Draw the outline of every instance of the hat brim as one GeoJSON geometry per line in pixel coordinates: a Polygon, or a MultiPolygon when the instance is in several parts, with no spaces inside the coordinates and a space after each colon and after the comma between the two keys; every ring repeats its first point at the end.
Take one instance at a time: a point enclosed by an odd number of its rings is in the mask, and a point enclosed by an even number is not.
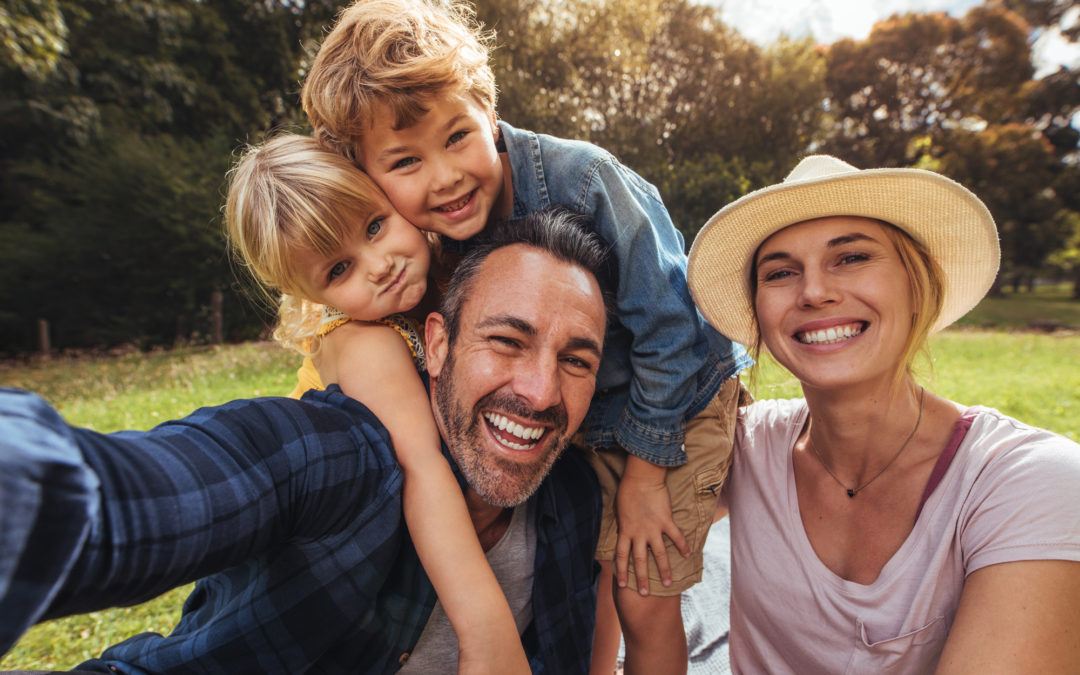
{"type": "Polygon", "coordinates": [[[895,225],[925,246],[943,270],[945,290],[942,311],[932,330],[940,330],[968,312],[983,298],[994,282],[1001,258],[996,227],[988,209],[975,195],[961,185],[937,173],[916,169],[870,169],[778,184],[752,192],[722,208],[708,220],[695,239],[688,258],[687,278],[691,295],[705,319],[724,335],[747,346],[756,344],[758,336],[750,294],[750,276],[754,254],[763,241],[781,229],[803,221],[830,216],[857,216],[882,220],[895,225]]]}

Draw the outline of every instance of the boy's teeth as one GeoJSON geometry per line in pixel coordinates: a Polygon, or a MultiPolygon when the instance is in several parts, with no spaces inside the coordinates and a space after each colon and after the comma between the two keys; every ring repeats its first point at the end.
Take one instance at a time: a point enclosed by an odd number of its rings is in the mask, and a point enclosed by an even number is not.
{"type": "Polygon", "coordinates": [[[863,324],[859,323],[855,323],[842,326],[836,326],[821,330],[801,333],[796,336],[799,341],[805,344],[828,344],[838,342],[842,340],[850,338],[859,334],[863,331],[863,324]]]}
{"type": "Polygon", "coordinates": [[[494,413],[488,412],[483,415],[490,425],[523,442],[515,443],[503,438],[505,445],[514,449],[524,450],[535,446],[536,442],[544,433],[544,427],[527,427],[509,420],[504,416],[494,413]]]}
{"type": "Polygon", "coordinates": [[[456,202],[439,206],[436,210],[447,212],[454,211],[464,207],[468,202],[471,194],[464,197],[456,202]]]}

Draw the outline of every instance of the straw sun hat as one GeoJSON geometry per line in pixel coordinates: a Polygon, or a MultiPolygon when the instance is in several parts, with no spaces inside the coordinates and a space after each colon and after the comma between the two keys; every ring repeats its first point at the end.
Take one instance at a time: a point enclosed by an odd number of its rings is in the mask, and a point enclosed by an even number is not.
{"type": "Polygon", "coordinates": [[[926,247],[944,271],[945,294],[941,313],[932,330],[944,328],[973,308],[990,288],[999,266],[1000,252],[996,227],[987,207],[969,190],[944,176],[926,170],[897,168],[860,170],[832,156],[816,155],[804,158],[782,183],[756,190],[727,205],[710,218],[698,234],[689,254],[687,275],[690,292],[705,319],[722,334],[745,345],[754,345],[758,338],[750,294],[750,277],[753,258],[760,244],[772,234],[792,224],[826,216],[859,216],[885,221],[899,227],[926,247]]]}

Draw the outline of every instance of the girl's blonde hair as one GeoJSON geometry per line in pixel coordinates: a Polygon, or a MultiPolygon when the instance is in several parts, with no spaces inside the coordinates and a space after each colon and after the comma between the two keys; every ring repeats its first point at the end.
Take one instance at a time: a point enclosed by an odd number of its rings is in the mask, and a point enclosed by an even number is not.
{"type": "Polygon", "coordinates": [[[278,323],[273,336],[283,345],[306,354],[311,352],[323,306],[305,299],[299,270],[295,267],[295,251],[305,248],[320,255],[333,255],[357,227],[363,227],[387,202],[381,191],[369,177],[346,159],[321,147],[313,138],[292,134],[280,134],[259,145],[247,147],[230,173],[225,218],[230,248],[238,262],[248,270],[267,299],[278,303],[278,323]]]}

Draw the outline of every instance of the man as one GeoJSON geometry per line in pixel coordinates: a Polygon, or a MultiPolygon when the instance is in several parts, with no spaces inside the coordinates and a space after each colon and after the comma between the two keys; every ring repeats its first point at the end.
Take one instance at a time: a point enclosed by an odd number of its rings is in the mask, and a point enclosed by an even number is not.
{"type": "MultiPolygon", "coordinates": [[[[431,613],[437,599],[409,541],[401,511],[401,476],[385,431],[367,409],[332,386],[298,401],[272,398],[233,402],[148,431],[105,435],[68,427],[44,402],[22,391],[0,395],[0,649],[7,649],[31,622],[106,606],[140,602],[178,584],[205,576],[185,603],[184,614],[173,635],[139,634],[79,668],[124,673],[181,670],[244,672],[390,672],[405,664],[424,632],[416,657],[438,661],[440,628],[431,613]]],[[[439,314],[429,317],[426,328],[432,406],[450,458],[463,479],[466,501],[484,548],[489,550],[519,523],[517,563],[511,556],[507,594],[525,626],[522,639],[534,671],[583,673],[588,667],[594,617],[596,568],[592,558],[601,510],[596,479],[578,453],[562,451],[589,408],[606,325],[605,302],[595,273],[602,267],[602,248],[569,215],[545,213],[497,229],[461,262],[439,314]]]]}

